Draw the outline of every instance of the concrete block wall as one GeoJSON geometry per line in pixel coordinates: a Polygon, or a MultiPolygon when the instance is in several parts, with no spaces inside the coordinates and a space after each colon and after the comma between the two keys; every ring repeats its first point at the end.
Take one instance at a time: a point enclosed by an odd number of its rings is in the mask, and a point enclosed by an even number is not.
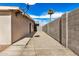
{"type": "Polygon", "coordinates": [[[66,14],[63,14],[61,18],[61,22],[60,25],[61,23],[60,29],[61,27],[61,33],[60,31],[61,39],[60,37],[61,43],[61,44],[65,46],[66,48],[66,14]]]}
{"type": "Polygon", "coordinates": [[[56,20],[52,22],[51,21],[48,25],[47,23],[43,28],[44,33],[45,32],[52,37],[58,41],[60,41],[59,38],[60,40],[60,35],[59,37],[60,31],[59,33],[60,30],[59,25],[60,27],[59,20],[60,22],[60,18],[56,20]]]}
{"type": "Polygon", "coordinates": [[[43,26],[42,30],[47,33],[47,25],[46,25],[44,26],[43,26]]]}
{"type": "Polygon", "coordinates": [[[66,47],[66,45],[68,45],[68,48],[70,48],[73,52],[75,52],[76,54],[79,55],[79,9],[76,9],[68,13],[68,18],[66,18],[67,15],[66,14],[64,14],[60,17],[60,19],[59,19],[61,21],[56,20],[48,24],[47,24],[43,27],[43,31],[45,31],[46,33],[48,32],[46,32],[46,28],[45,28],[47,25],[49,25],[49,28],[50,30],[49,30],[49,34],[51,37],[55,38],[57,41],[59,41],[60,43],[66,47]],[[67,42],[67,36],[68,36],[68,42],[67,42]],[[67,19],[68,19],[68,24],[67,24],[67,19]],[[68,29],[67,29],[68,26],[68,29]],[[60,26],[58,27],[58,26],[60,26]],[[67,31],[67,30],[69,30],[67,31]],[[69,33],[67,34],[67,33],[69,33]],[[57,21],[58,21],[58,22],[57,21]],[[67,44],[68,43],[68,44],[67,44]]]}
{"type": "Polygon", "coordinates": [[[79,9],[78,9],[71,11],[68,15],[68,47],[72,50],[77,54],[79,55],[79,9]]]}
{"type": "Polygon", "coordinates": [[[49,35],[55,39],[60,42],[60,27],[59,29],[60,25],[59,22],[60,24],[60,18],[57,19],[57,20],[50,23],[49,24],[48,28],[49,26],[49,33],[50,31],[49,35]],[[53,27],[54,27],[54,28],[53,29],[53,27]]]}

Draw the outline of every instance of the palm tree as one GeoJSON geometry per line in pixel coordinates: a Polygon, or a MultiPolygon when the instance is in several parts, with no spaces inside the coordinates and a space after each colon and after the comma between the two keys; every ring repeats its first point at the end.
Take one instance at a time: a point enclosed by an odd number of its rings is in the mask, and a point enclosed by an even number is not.
{"type": "Polygon", "coordinates": [[[54,11],[50,9],[49,8],[48,13],[50,16],[50,22],[51,20],[51,15],[54,14],[54,11]]]}

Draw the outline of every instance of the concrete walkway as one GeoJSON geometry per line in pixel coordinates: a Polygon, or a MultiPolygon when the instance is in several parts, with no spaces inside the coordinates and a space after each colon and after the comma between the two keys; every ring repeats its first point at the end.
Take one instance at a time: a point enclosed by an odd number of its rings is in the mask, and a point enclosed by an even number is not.
{"type": "Polygon", "coordinates": [[[11,55],[15,56],[13,55],[27,56],[75,56],[77,55],[73,53],[70,49],[66,48],[60,44],[54,39],[49,36],[45,33],[41,31],[40,31],[36,32],[36,33],[33,37],[33,39],[32,37],[28,44],[27,46],[26,44],[29,39],[29,38],[22,39],[22,40],[17,42],[9,47],[4,51],[0,53],[0,55],[11,55]],[[38,35],[39,35],[39,36],[38,37],[38,35]]]}
{"type": "Polygon", "coordinates": [[[38,56],[75,56],[77,55],[73,53],[70,49],[66,48],[59,43],[54,39],[49,36],[45,33],[41,31],[38,31],[31,40],[24,50],[25,51],[21,54],[26,56],[27,55],[32,55],[35,56],[33,55],[38,56]],[[38,35],[39,35],[39,37],[34,37],[38,35]]]}
{"type": "Polygon", "coordinates": [[[23,51],[27,43],[29,42],[30,38],[25,38],[21,40],[8,47],[8,48],[1,52],[0,51],[0,56],[17,56],[21,55],[21,54],[23,51]]]}

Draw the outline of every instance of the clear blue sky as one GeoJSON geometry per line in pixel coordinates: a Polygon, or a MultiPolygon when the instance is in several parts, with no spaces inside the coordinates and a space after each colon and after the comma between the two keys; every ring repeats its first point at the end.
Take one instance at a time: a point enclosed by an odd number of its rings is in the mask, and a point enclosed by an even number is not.
{"type": "MultiPolygon", "coordinates": [[[[30,10],[27,12],[30,14],[36,15],[40,15],[44,12],[47,12],[49,8],[50,9],[53,9],[59,12],[71,11],[69,10],[71,10],[79,7],[79,3],[37,3],[33,5],[30,5],[30,10]]],[[[27,5],[23,3],[0,3],[0,6],[17,6],[21,8],[22,9],[26,7],[27,7],[27,5]]]]}
{"type": "Polygon", "coordinates": [[[44,12],[47,12],[49,10],[47,9],[52,9],[56,11],[57,12],[64,12],[72,10],[79,7],[79,2],[78,4],[76,3],[77,4],[73,3],[75,4],[63,3],[50,3],[52,4],[48,3],[38,3],[36,4],[30,7],[32,8],[29,10],[30,15],[31,14],[40,15],[44,12]]]}
{"type": "MultiPolygon", "coordinates": [[[[63,13],[67,11],[70,11],[76,8],[79,8],[79,3],[37,3],[33,5],[30,5],[30,8],[28,12],[25,12],[29,14],[29,15],[33,15],[40,16],[48,11],[48,9],[52,9],[56,11],[57,12],[62,12],[63,13]]],[[[22,9],[24,9],[28,6],[26,4],[22,3],[0,3],[0,6],[17,6],[21,8],[22,9]]],[[[43,21],[41,20],[46,20],[47,23],[48,18],[43,18],[45,19],[41,18],[36,18],[38,21],[40,20],[43,21]]],[[[34,19],[35,19],[35,18],[34,18],[34,19]]]]}

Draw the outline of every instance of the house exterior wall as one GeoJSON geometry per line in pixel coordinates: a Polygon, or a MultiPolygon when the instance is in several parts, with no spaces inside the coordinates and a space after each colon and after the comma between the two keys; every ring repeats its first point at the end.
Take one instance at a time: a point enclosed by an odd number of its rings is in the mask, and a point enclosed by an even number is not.
{"type": "Polygon", "coordinates": [[[16,16],[15,11],[16,10],[0,10],[0,46],[1,44],[4,45],[8,45],[12,44],[12,43],[17,41],[25,36],[26,36],[31,33],[34,32],[34,24],[35,24],[33,20],[32,22],[32,19],[30,17],[24,16],[21,14],[16,16]],[[29,28],[30,25],[29,25],[31,22],[31,32],[29,32],[30,28],[29,30],[30,26],[29,28]]]}
{"type": "Polygon", "coordinates": [[[29,25],[31,22],[31,32],[34,32],[34,22],[30,21],[31,20],[26,17],[22,15],[21,14],[16,16],[14,12],[12,12],[12,20],[11,18],[12,22],[12,42],[14,42],[20,39],[25,36],[27,36],[30,32],[29,33],[30,29],[29,30],[30,26],[29,28],[30,25],[29,25]]]}
{"type": "Polygon", "coordinates": [[[7,45],[11,44],[11,12],[3,11],[1,11],[0,14],[0,45],[4,45],[2,44],[7,45]]]}
{"type": "Polygon", "coordinates": [[[34,26],[35,26],[34,22],[30,21],[28,22],[31,23],[31,32],[34,32],[34,26]]]}

